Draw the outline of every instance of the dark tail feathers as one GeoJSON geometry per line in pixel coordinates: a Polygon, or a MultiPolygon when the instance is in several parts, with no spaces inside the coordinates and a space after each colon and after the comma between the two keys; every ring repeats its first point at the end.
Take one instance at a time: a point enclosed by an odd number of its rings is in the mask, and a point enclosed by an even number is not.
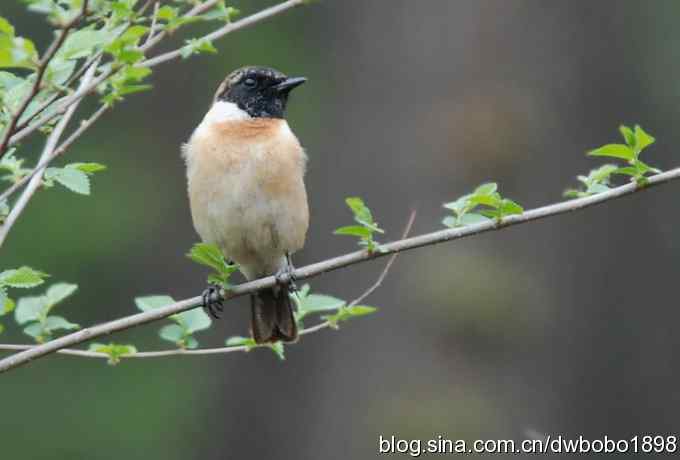
{"type": "Polygon", "coordinates": [[[298,337],[297,325],[294,318],[292,302],[285,287],[276,286],[272,288],[262,290],[255,294],[252,300],[252,316],[251,327],[253,338],[257,344],[272,343],[278,341],[291,342],[296,341],[298,337]]]}

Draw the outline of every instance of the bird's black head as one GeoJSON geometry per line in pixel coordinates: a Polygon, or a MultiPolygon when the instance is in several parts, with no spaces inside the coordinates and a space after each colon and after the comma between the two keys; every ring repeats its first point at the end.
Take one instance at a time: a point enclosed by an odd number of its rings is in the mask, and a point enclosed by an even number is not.
{"type": "Polygon", "coordinates": [[[306,78],[301,77],[291,78],[276,70],[264,67],[249,66],[238,69],[231,73],[220,86],[215,96],[215,101],[224,101],[233,103],[253,117],[283,118],[289,94],[291,90],[305,82],[306,78]]]}

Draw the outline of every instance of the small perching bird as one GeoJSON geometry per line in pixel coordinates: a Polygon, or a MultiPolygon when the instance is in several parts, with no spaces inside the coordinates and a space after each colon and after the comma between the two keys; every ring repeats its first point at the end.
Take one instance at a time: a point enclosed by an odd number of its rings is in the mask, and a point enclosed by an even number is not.
{"type": "MultiPolygon", "coordinates": [[[[215,94],[212,106],[183,149],[187,167],[189,197],[194,226],[203,241],[217,245],[228,260],[234,261],[248,280],[270,275],[289,275],[292,269],[290,255],[303,247],[308,226],[309,214],[304,180],[306,157],[303,149],[284,118],[285,109],[290,91],[305,82],[306,78],[290,78],[275,69],[261,67],[243,67],[228,75],[215,94]]],[[[297,340],[298,333],[287,285],[280,284],[251,296],[252,321],[251,326],[252,336],[257,343],[297,340]]],[[[205,306],[212,314],[216,306],[208,300],[205,306]]],[[[213,287],[208,289],[204,299],[211,299],[213,287]]]]}

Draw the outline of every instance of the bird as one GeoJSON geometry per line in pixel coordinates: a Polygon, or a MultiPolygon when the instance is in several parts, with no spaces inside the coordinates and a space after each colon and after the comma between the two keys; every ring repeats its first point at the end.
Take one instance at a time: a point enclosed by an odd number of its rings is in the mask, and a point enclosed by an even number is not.
{"type": "MultiPolygon", "coordinates": [[[[219,85],[210,108],[182,148],[186,165],[189,202],[194,227],[203,241],[218,246],[226,259],[235,262],[247,281],[274,274],[278,282],[271,288],[263,289],[251,295],[251,335],[257,344],[296,341],[299,335],[289,291],[294,288],[292,254],[304,246],[309,223],[309,211],[304,178],[307,160],[306,153],[284,117],[291,91],[307,81],[305,77],[290,77],[272,67],[246,66],[233,71],[219,85]]],[[[204,292],[204,306],[214,317],[222,307],[214,295],[217,286],[211,285],[204,292]]]]}

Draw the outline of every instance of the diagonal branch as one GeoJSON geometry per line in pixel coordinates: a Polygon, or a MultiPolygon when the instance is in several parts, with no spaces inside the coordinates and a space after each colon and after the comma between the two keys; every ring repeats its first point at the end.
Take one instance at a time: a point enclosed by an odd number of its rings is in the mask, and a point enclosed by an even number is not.
{"type": "MultiPolygon", "coordinates": [[[[29,173],[13,184],[0,195],[0,202],[8,198],[37,174],[44,170],[54,159],[65,153],[68,148],[88,129],[111,107],[105,103],[98,109],[87,119],[82,121],[80,125],[59,147],[54,150],[50,156],[40,161],[38,165],[29,173]]],[[[0,240],[0,245],[2,244],[0,240]]]]}
{"type": "MultiPolygon", "coordinates": [[[[382,245],[383,251],[370,254],[363,250],[350,253],[296,269],[293,275],[299,280],[311,278],[328,272],[396,253],[441,243],[538,220],[571,212],[593,206],[626,196],[649,188],[680,179],[680,167],[649,177],[647,185],[641,186],[636,183],[629,183],[599,194],[549,205],[524,212],[524,213],[505,217],[499,221],[493,221],[463,227],[442,230],[396,241],[382,245]]],[[[33,360],[66,348],[98,337],[152,322],[200,306],[202,302],[202,296],[195,296],[164,307],[136,314],[112,321],[83,329],[0,360],[0,373],[25,364],[33,360]]],[[[226,300],[241,296],[274,286],[278,282],[274,276],[270,276],[235,286],[223,295],[226,300]]]]}
{"type": "MultiPolygon", "coordinates": [[[[41,169],[33,174],[22,194],[12,208],[10,213],[3,224],[0,228],[0,247],[3,244],[10,230],[42,182],[43,170],[41,169]]],[[[60,138],[79,104],[73,104],[59,122],[47,139],[43,152],[38,163],[43,163],[47,164],[53,156],[60,138]]],[[[94,75],[97,65],[95,64],[90,68],[81,81],[81,87],[88,85],[94,75]]]]}
{"type": "MultiPolygon", "coordinates": [[[[240,351],[248,351],[252,348],[248,346],[228,346],[224,347],[195,349],[190,350],[186,349],[175,349],[155,351],[137,352],[133,354],[120,356],[122,358],[150,358],[183,355],[195,355],[222,354],[240,351]]],[[[348,306],[354,306],[361,302],[376,290],[381,285],[399,254],[395,252],[388,260],[376,281],[357,298],[350,302],[348,306]]],[[[68,355],[91,358],[101,358],[110,359],[109,355],[105,353],[85,350],[71,349],[59,349],[57,353],[68,355]]],[[[308,334],[331,327],[331,323],[327,320],[316,325],[301,330],[299,334],[304,335],[308,334]]],[[[0,344],[0,350],[13,350],[17,351],[28,350],[36,347],[36,345],[26,345],[0,344]]],[[[417,212],[413,211],[402,235],[402,239],[407,237],[410,232],[412,226],[417,212]]]]}

